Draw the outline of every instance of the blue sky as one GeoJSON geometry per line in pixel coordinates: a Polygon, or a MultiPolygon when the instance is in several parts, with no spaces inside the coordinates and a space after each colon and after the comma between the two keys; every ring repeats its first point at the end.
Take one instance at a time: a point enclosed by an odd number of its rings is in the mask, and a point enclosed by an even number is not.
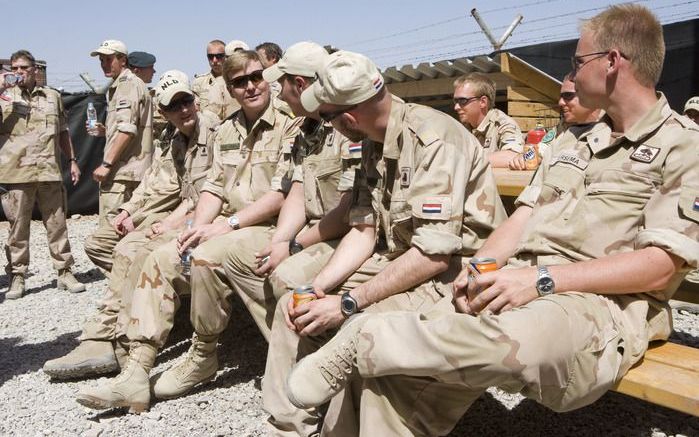
{"type": "MultiPolygon", "coordinates": [[[[19,12],[8,14],[3,21],[3,37],[0,41],[0,57],[7,57],[18,48],[25,48],[48,64],[48,80],[50,85],[73,91],[87,89],[77,74],[87,72],[99,84],[106,83],[96,59],[88,55],[103,39],[121,39],[131,51],[144,50],[157,55],[156,70],[181,69],[190,75],[206,72],[205,44],[212,39],[242,39],[252,46],[264,41],[274,41],[284,48],[298,41],[309,40],[363,53],[370,57],[382,68],[487,53],[492,50],[469,11],[476,7],[498,38],[519,12],[525,17],[504,48],[577,37],[577,25],[580,19],[592,16],[609,4],[621,2],[606,0],[571,1],[567,0],[484,0],[452,1],[426,0],[354,1],[310,0],[253,2],[227,1],[148,1],[124,0],[111,2],[66,0],[34,0],[24,3],[0,0],[2,10],[19,12]]],[[[699,0],[651,0],[641,2],[653,10],[664,24],[699,17],[699,0]]]]}

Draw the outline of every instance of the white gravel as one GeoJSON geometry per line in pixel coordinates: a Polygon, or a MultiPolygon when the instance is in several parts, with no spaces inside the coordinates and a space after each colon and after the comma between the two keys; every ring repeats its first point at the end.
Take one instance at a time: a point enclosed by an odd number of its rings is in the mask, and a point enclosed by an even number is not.
{"type": "MultiPolygon", "coordinates": [[[[48,252],[45,232],[40,222],[32,221],[31,260],[27,282],[28,294],[17,301],[3,300],[9,277],[0,274],[0,427],[0,436],[73,436],[159,436],[163,435],[184,436],[249,436],[264,435],[266,415],[262,409],[260,384],[264,369],[267,345],[244,310],[236,310],[229,328],[221,339],[219,358],[223,368],[214,382],[205,385],[192,394],[179,399],[155,403],[147,414],[130,415],[120,410],[99,412],[82,407],[74,401],[74,395],[84,384],[95,384],[97,380],[62,382],[50,382],[40,369],[46,360],[64,355],[76,345],[83,321],[93,312],[107,285],[104,278],[84,254],[81,244],[96,226],[96,216],[69,219],[70,239],[76,263],[74,270],[76,277],[88,285],[86,293],[72,294],[56,289],[55,276],[48,252]]],[[[643,436],[659,437],[669,435],[699,436],[699,419],[611,392],[592,406],[566,414],[558,414],[520,396],[506,394],[492,388],[476,403],[451,435],[456,436],[476,435],[643,436]]],[[[188,349],[191,330],[188,319],[188,307],[178,315],[178,324],[165,350],[160,353],[155,371],[162,370],[188,349]]],[[[672,340],[699,347],[699,315],[686,311],[675,312],[676,333],[672,340]]],[[[0,243],[7,239],[8,223],[0,224],[0,243]]],[[[4,253],[0,253],[0,264],[6,262],[4,253]]]]}

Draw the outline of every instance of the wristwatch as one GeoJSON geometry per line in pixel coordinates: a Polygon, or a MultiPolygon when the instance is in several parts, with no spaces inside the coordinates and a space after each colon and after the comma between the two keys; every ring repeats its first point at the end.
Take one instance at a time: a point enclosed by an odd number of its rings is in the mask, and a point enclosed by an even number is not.
{"type": "Polygon", "coordinates": [[[289,241],[289,253],[290,255],[294,255],[304,250],[304,247],[293,238],[289,241]]]}
{"type": "Polygon", "coordinates": [[[341,311],[343,315],[347,318],[359,312],[360,312],[357,301],[351,296],[349,292],[342,294],[341,299],[341,311]]]}
{"type": "Polygon", "coordinates": [[[240,223],[238,218],[236,215],[232,215],[226,220],[233,230],[237,230],[240,229],[240,223]]]}
{"type": "Polygon", "coordinates": [[[553,279],[550,274],[548,269],[544,266],[538,266],[538,278],[536,282],[536,288],[539,296],[544,296],[552,294],[555,292],[555,284],[553,279]]]}
{"type": "Polygon", "coordinates": [[[105,160],[103,160],[101,164],[101,165],[106,168],[110,168],[114,165],[113,164],[105,160]]]}

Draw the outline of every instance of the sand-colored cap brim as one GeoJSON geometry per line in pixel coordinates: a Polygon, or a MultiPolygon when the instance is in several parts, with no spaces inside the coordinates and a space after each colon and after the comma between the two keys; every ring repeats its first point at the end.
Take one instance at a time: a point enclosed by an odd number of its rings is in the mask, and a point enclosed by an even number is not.
{"type": "Polygon", "coordinates": [[[322,92],[322,88],[319,81],[316,81],[301,94],[301,103],[305,110],[312,113],[318,110],[322,103],[317,96],[317,94],[322,92]]]}
{"type": "Polygon", "coordinates": [[[91,52],[89,55],[93,57],[98,56],[101,54],[106,55],[111,55],[119,53],[118,51],[106,48],[100,48],[96,50],[91,52]]]}
{"type": "Polygon", "coordinates": [[[169,87],[164,93],[158,94],[156,92],[156,96],[160,105],[166,106],[170,104],[174,96],[180,93],[185,93],[189,95],[194,95],[192,91],[184,84],[169,87]]]}
{"type": "Polygon", "coordinates": [[[278,66],[279,65],[275,64],[263,70],[263,77],[265,81],[269,83],[277,81],[285,74],[278,66]]]}

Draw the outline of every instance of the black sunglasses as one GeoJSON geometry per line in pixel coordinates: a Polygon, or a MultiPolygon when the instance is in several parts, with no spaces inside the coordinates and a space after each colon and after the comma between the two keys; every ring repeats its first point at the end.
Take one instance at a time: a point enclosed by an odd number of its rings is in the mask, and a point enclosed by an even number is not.
{"type": "Polygon", "coordinates": [[[250,80],[255,86],[260,83],[263,79],[262,69],[254,71],[247,75],[238,76],[238,77],[231,79],[226,82],[228,86],[235,88],[245,88],[250,80]]]}
{"type": "Polygon", "coordinates": [[[225,53],[207,53],[207,57],[209,60],[213,60],[215,58],[221,60],[223,60],[225,57],[225,53]]]}
{"type": "Polygon", "coordinates": [[[560,98],[567,102],[573,100],[576,96],[576,92],[561,92],[560,94],[560,98]]]}
{"type": "Polygon", "coordinates": [[[161,105],[161,109],[165,112],[176,112],[180,111],[183,107],[187,107],[195,102],[195,98],[192,96],[187,96],[172,102],[166,106],[161,105]]]}
{"type": "Polygon", "coordinates": [[[330,122],[339,116],[343,114],[351,111],[357,108],[358,104],[356,104],[340,110],[329,112],[323,112],[319,111],[319,115],[321,119],[325,122],[330,122]]]}
{"type": "Polygon", "coordinates": [[[470,102],[475,100],[480,99],[481,96],[474,96],[472,97],[457,97],[453,98],[454,103],[460,107],[463,107],[470,103],[470,102]]]}

